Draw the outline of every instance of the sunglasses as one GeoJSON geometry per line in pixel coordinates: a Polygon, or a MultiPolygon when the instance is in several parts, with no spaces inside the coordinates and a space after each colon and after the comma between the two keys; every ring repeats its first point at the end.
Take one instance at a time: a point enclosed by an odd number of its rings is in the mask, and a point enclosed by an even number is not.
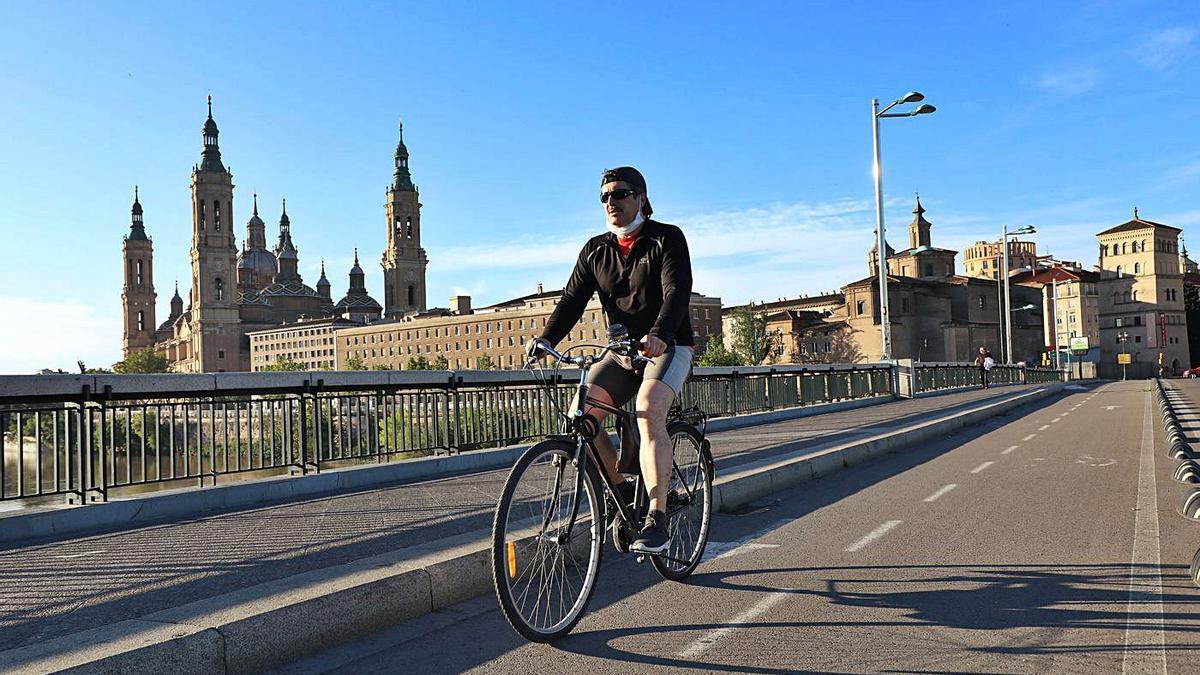
{"type": "Polygon", "coordinates": [[[621,189],[615,189],[608,192],[601,193],[600,198],[600,202],[607,204],[611,199],[619,201],[638,193],[634,190],[625,188],[621,189]]]}

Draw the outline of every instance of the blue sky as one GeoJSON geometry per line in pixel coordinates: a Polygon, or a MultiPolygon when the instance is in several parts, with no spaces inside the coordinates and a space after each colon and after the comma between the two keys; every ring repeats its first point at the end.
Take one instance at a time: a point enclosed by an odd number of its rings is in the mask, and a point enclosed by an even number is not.
{"type": "Polygon", "coordinates": [[[385,243],[384,203],[398,118],[403,116],[414,181],[421,187],[431,306],[466,291],[479,306],[563,283],[583,239],[602,228],[597,179],[603,167],[633,163],[646,173],[657,218],[685,227],[693,252],[697,290],[732,304],[830,290],[866,275],[873,225],[869,104],[917,89],[939,108],[935,115],[885,122],[882,141],[889,241],[902,245],[915,191],[921,193],[936,245],[957,250],[998,235],[1001,224],[1037,226],[1040,249],[1090,265],[1096,262],[1095,232],[1128,219],[1136,205],[1144,217],[1191,230],[1200,225],[1200,88],[1200,4],[1192,2],[1038,2],[518,4],[482,3],[8,3],[0,27],[0,242],[1,374],[111,363],[120,357],[121,237],[127,232],[133,184],[140,184],[147,229],[154,239],[159,319],[165,317],[173,283],[189,284],[189,172],[199,157],[205,97],[211,90],[224,161],[234,172],[236,221],[241,234],[256,190],[271,242],[285,196],[306,282],[314,284],[324,257],[335,296],[345,292],[354,246],[360,249],[370,290],[381,300],[380,255],[385,243]]]}

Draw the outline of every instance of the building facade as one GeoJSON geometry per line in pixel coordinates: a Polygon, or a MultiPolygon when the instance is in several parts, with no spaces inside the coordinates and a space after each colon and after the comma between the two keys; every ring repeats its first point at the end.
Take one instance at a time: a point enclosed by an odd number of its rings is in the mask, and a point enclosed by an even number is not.
{"type": "Polygon", "coordinates": [[[1117,363],[1119,354],[1129,354],[1131,362],[1126,369],[1129,376],[1146,377],[1154,374],[1162,367],[1172,374],[1191,367],[1184,297],[1184,275],[1187,261],[1179,242],[1181,229],[1140,218],[1135,208],[1134,219],[1098,233],[1100,263],[1099,267],[1100,377],[1121,377],[1122,369],[1117,363]]]}
{"type": "MultiPolygon", "coordinates": [[[[543,291],[540,287],[536,293],[478,309],[472,309],[468,295],[451,298],[452,309],[437,309],[363,326],[343,328],[336,331],[337,369],[344,369],[349,359],[355,359],[368,368],[403,369],[411,359],[423,358],[431,364],[444,357],[448,369],[474,369],[485,356],[494,368],[513,369],[523,366],[525,342],[539,335],[561,297],[561,291],[543,291]]],[[[605,344],[607,324],[600,302],[594,295],[579,321],[559,346],[559,350],[585,344],[605,344]]],[[[689,304],[697,346],[705,345],[708,336],[720,332],[721,299],[693,293],[689,304]]]]}
{"type": "Polygon", "coordinates": [[[335,330],[360,325],[356,322],[342,317],[328,317],[281,325],[274,328],[249,333],[252,371],[264,371],[281,361],[299,364],[307,370],[333,370],[336,365],[335,330]]]}
{"type": "Polygon", "coordinates": [[[1056,266],[1049,269],[1021,273],[1012,277],[1011,284],[1039,289],[1042,294],[1044,337],[1045,350],[1051,355],[1046,361],[1053,362],[1053,352],[1057,346],[1059,353],[1059,362],[1065,365],[1071,360],[1098,362],[1100,338],[1099,289],[1100,274],[1065,266],[1056,266]],[[1088,350],[1083,353],[1067,354],[1073,339],[1088,338],[1088,350]]]}
{"type": "MultiPolygon", "coordinates": [[[[1003,247],[1000,241],[991,242],[979,241],[963,251],[964,269],[965,276],[989,279],[1001,279],[1000,272],[1003,265],[1003,247]]],[[[1014,235],[1008,239],[1008,267],[1009,271],[1033,270],[1037,268],[1038,262],[1036,243],[1032,241],[1022,241],[1014,235]]]]}

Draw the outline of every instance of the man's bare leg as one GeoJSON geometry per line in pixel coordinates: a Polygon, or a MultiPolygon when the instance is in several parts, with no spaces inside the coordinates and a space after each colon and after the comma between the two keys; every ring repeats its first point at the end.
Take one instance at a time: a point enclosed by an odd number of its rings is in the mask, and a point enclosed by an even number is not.
{"type": "MultiPolygon", "coordinates": [[[[606,410],[588,404],[585,408],[585,413],[593,416],[601,426],[600,432],[595,436],[594,443],[600,456],[600,460],[614,485],[624,482],[624,477],[617,471],[618,465],[618,455],[607,432],[603,430],[603,422],[609,414],[606,410]]],[[[606,390],[593,384],[588,386],[588,398],[602,404],[614,407],[611,396],[606,390]]]]}
{"type": "Polygon", "coordinates": [[[667,493],[671,479],[673,447],[666,426],[666,418],[676,394],[669,386],[658,380],[645,380],[639,390],[636,403],[637,418],[641,437],[640,464],[650,502],[649,507],[651,511],[665,511],[667,493]]]}

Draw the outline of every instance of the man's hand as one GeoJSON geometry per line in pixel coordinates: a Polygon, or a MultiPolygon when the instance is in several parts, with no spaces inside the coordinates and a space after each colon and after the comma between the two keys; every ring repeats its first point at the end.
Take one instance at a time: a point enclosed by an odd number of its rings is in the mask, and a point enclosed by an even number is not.
{"type": "Polygon", "coordinates": [[[537,338],[532,338],[525,344],[525,353],[527,358],[531,360],[540,360],[545,357],[546,353],[542,347],[547,345],[546,341],[539,337],[537,338]]]}
{"type": "Polygon", "coordinates": [[[648,335],[641,340],[641,351],[646,357],[653,358],[657,357],[666,352],[667,344],[656,336],[648,335]]]}

